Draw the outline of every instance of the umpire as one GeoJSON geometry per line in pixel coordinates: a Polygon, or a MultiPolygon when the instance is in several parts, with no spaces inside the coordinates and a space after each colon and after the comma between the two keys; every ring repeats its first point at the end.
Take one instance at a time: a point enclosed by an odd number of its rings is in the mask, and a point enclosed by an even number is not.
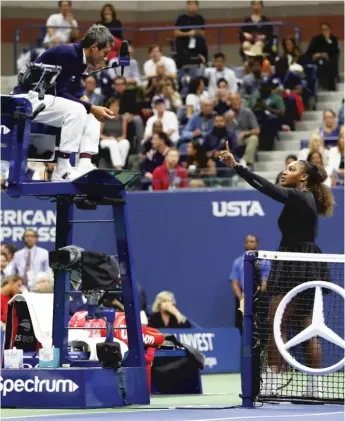
{"type": "MultiPolygon", "coordinates": [[[[112,47],[114,39],[108,29],[101,25],[93,25],[88,31],[80,43],[65,45],[60,45],[50,48],[37,58],[36,63],[61,66],[62,70],[57,78],[55,88],[48,89],[43,100],[46,107],[36,118],[35,122],[43,123],[50,126],[61,128],[61,139],[56,169],[52,175],[52,181],[72,180],[94,169],[91,160],[92,155],[98,153],[100,133],[100,122],[112,118],[112,112],[104,107],[92,105],[84,93],[84,89],[81,82],[81,78],[88,66],[94,68],[106,58],[112,47]],[[73,168],[70,163],[70,154],[80,152],[78,168],[73,168]]],[[[11,94],[27,98],[32,103],[32,108],[36,109],[41,102],[38,97],[38,93],[34,90],[26,91],[22,86],[17,85],[11,94]]]]}

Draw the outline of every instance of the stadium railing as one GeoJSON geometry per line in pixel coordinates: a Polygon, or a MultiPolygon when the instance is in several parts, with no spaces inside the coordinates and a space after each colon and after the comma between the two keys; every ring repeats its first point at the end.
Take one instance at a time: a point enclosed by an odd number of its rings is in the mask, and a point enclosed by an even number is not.
{"type": "MultiPolygon", "coordinates": [[[[21,43],[21,36],[24,31],[29,31],[29,42],[28,49],[32,49],[37,47],[37,43],[36,40],[38,36],[42,37],[45,32],[46,25],[36,25],[27,25],[19,27],[15,30],[13,43],[14,53],[14,73],[17,73],[17,66],[16,61],[18,57],[19,44],[21,43]]],[[[123,27],[122,30],[126,35],[125,37],[130,39],[129,34],[138,33],[152,33],[152,43],[158,43],[160,33],[165,32],[171,32],[181,27],[171,26],[166,26],[164,27],[141,27],[137,28],[123,27]]],[[[208,24],[201,27],[206,30],[215,30],[216,32],[217,43],[216,44],[219,52],[221,49],[224,29],[247,27],[253,26],[253,24],[247,24],[239,22],[237,23],[228,23],[208,24]]],[[[294,35],[297,41],[301,41],[301,30],[297,25],[281,21],[274,21],[266,23],[261,23],[261,26],[273,26],[277,31],[278,40],[284,38],[284,31],[289,28],[294,31],[294,35]]],[[[81,31],[89,29],[89,25],[79,25],[76,29],[81,31]]],[[[185,29],[196,29],[201,28],[200,24],[199,26],[186,26],[185,29]]],[[[59,26],[59,28],[66,28],[70,29],[70,27],[63,27],[59,26]]],[[[167,44],[170,39],[166,39],[167,44]]],[[[117,28],[109,28],[112,29],[119,29],[117,28]]]]}

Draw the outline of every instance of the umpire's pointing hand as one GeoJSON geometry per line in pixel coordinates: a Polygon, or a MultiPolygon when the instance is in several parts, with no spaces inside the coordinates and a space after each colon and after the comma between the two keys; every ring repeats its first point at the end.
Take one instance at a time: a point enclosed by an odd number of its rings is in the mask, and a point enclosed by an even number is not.
{"type": "Polygon", "coordinates": [[[94,115],[97,120],[102,121],[108,120],[114,118],[113,113],[111,110],[105,107],[92,105],[90,112],[94,115]]]}

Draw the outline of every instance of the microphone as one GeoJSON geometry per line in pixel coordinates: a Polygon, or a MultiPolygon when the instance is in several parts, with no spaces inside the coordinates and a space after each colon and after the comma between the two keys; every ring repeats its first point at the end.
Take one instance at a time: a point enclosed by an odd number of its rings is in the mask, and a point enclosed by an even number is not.
{"type": "Polygon", "coordinates": [[[121,77],[123,76],[124,72],[124,67],[128,67],[130,65],[130,61],[129,46],[128,41],[122,41],[120,48],[118,62],[118,66],[122,67],[121,68],[121,77]]]}

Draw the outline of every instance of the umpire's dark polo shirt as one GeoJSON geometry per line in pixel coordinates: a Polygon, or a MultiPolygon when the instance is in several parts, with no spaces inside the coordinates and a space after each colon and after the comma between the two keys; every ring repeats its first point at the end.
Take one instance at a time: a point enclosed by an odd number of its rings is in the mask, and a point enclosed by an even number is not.
{"type": "MultiPolygon", "coordinates": [[[[84,89],[81,82],[81,77],[87,68],[86,59],[80,42],[75,44],[67,45],[59,45],[51,48],[46,51],[37,58],[36,63],[42,63],[52,65],[58,65],[62,67],[62,70],[57,79],[56,84],[56,95],[82,104],[89,114],[92,104],[84,101],[80,101],[80,97],[84,96],[84,89]]],[[[16,86],[12,94],[21,94],[26,92],[19,86],[16,86]]],[[[51,88],[45,93],[55,95],[55,88],[51,88]]]]}

